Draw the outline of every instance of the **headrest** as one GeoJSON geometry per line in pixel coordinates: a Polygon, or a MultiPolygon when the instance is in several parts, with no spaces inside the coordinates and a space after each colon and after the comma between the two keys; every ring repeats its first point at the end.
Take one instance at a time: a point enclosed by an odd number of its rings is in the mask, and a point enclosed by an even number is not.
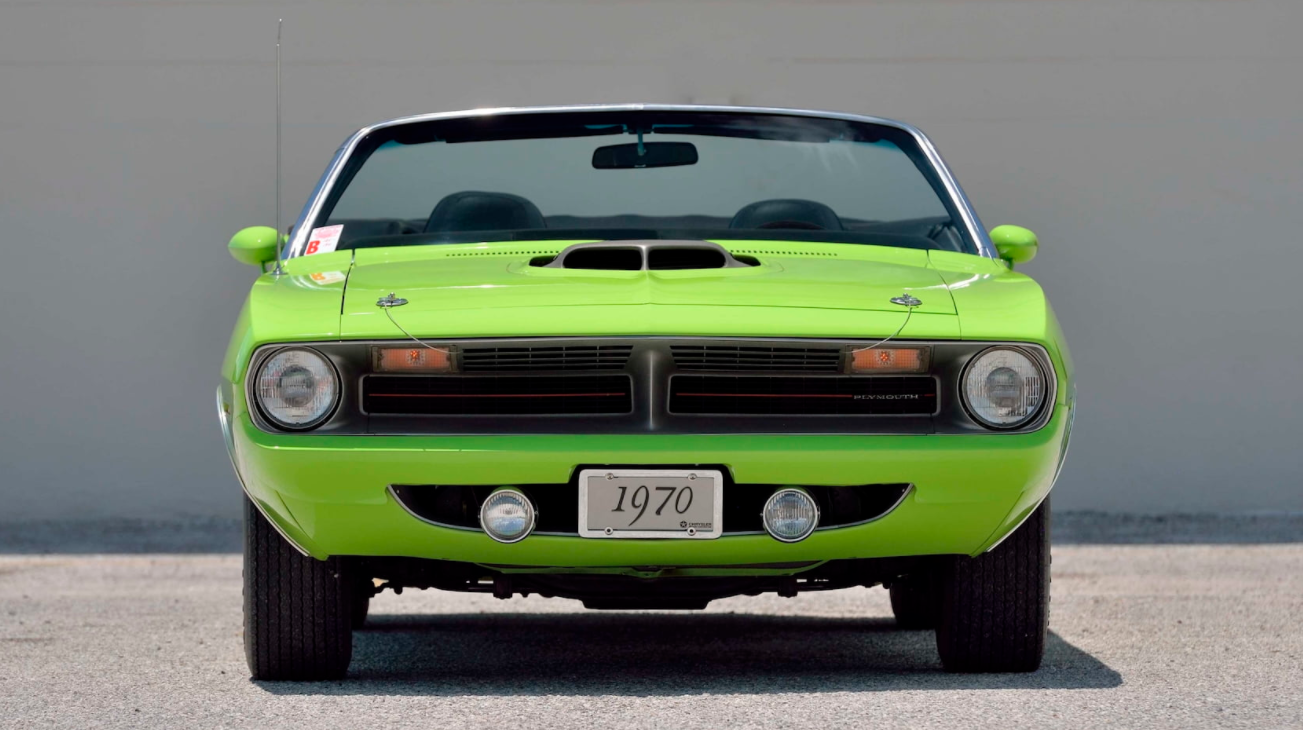
{"type": "Polygon", "coordinates": [[[439,202],[432,212],[425,226],[425,232],[453,232],[530,229],[546,228],[546,224],[540,210],[530,201],[522,197],[504,193],[463,191],[448,195],[439,202]]]}
{"type": "Polygon", "coordinates": [[[774,199],[749,204],[738,211],[728,226],[735,229],[757,229],[769,224],[787,221],[806,224],[828,230],[839,231],[844,230],[839,217],[829,206],[819,202],[797,199],[774,199]]]}

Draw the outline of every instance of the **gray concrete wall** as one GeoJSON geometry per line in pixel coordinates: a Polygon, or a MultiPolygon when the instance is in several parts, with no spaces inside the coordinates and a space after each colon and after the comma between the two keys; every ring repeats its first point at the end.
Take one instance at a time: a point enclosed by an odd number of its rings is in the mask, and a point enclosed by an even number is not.
{"type": "Polygon", "coordinates": [[[0,1],[0,518],[234,515],[238,492],[220,442],[211,400],[221,353],[253,272],[229,259],[224,243],[237,228],[273,220],[273,24],[285,16],[285,209],[295,212],[336,146],[351,130],[371,121],[409,113],[493,105],[620,101],[732,103],[826,108],[892,116],[919,124],[934,137],[989,225],[1016,221],[1041,234],[1042,255],[1025,269],[1045,284],[1073,346],[1080,377],[1079,425],[1055,507],[1122,511],[1301,510],[1303,334],[1297,282],[1303,267],[1303,53],[1298,42],[1303,3],[1162,1],[670,2],[402,2],[0,1]]]}

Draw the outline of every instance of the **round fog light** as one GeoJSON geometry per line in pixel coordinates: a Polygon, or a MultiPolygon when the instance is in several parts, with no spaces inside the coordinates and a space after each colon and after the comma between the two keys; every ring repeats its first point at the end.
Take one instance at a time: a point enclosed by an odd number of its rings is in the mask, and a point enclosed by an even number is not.
{"type": "Polygon", "coordinates": [[[810,495],[803,490],[794,488],[785,488],[777,491],[766,502],[762,513],[764,528],[774,538],[783,542],[797,542],[806,538],[816,529],[819,519],[819,508],[810,495]]]}
{"type": "Polygon", "coordinates": [[[518,490],[510,488],[501,488],[492,493],[483,504],[480,513],[480,522],[485,532],[494,540],[504,543],[518,542],[528,536],[535,526],[535,510],[528,498],[518,490]]]}

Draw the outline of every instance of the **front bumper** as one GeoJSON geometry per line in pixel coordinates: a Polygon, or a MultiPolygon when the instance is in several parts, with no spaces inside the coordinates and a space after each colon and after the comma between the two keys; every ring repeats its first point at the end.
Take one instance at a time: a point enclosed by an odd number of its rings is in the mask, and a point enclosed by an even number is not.
{"type": "Polygon", "coordinates": [[[221,398],[218,403],[234,466],[248,495],[285,537],[319,560],[334,555],[415,557],[535,569],[573,568],[577,571],[638,566],[671,566],[692,569],[695,574],[723,574],[767,564],[815,563],[837,559],[980,553],[997,543],[1043,500],[1052,486],[1066,441],[1071,409],[1058,403],[1048,424],[1033,433],[978,435],[745,435],[327,436],[267,433],[258,429],[236,399],[221,398]],[[893,512],[871,523],[819,531],[802,542],[787,545],[764,535],[725,536],[714,540],[593,540],[577,537],[534,535],[516,544],[500,544],[481,532],[430,525],[409,514],[389,493],[389,484],[477,484],[494,485],[567,483],[579,464],[639,465],[724,464],[738,483],[842,486],[869,483],[912,483],[915,488],[893,512]]]}

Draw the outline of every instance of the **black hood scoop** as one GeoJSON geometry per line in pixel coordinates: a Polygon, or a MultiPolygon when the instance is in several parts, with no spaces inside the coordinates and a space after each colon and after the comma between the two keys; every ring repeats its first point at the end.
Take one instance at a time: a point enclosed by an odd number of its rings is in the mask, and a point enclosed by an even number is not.
{"type": "Polygon", "coordinates": [[[536,259],[532,264],[549,268],[631,271],[650,270],[697,270],[748,267],[757,265],[756,261],[747,257],[737,258],[721,245],[706,241],[672,241],[655,240],[651,241],[611,241],[575,244],[566,248],[547,264],[536,259]]]}

